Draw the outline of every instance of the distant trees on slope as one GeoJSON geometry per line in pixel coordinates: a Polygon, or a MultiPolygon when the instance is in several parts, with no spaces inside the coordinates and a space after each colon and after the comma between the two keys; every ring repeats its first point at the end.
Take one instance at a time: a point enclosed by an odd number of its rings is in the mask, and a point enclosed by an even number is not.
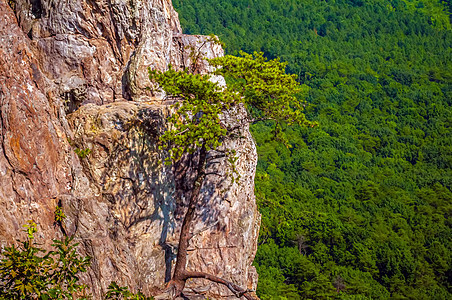
{"type": "Polygon", "coordinates": [[[288,63],[288,71],[297,75],[305,97],[311,105],[306,112],[308,119],[318,121],[320,126],[312,130],[294,127],[283,129],[290,147],[273,142],[271,122],[253,127],[259,154],[256,188],[262,219],[260,244],[255,262],[260,275],[258,293],[262,299],[318,299],[322,298],[367,299],[405,298],[416,299],[447,299],[451,297],[452,265],[451,219],[452,213],[452,71],[452,34],[445,7],[437,1],[338,0],[334,1],[313,1],[242,0],[228,1],[202,0],[175,0],[174,4],[179,11],[183,28],[190,33],[217,33],[226,43],[229,54],[242,49],[248,51],[263,51],[268,58],[279,56],[288,63]]]}

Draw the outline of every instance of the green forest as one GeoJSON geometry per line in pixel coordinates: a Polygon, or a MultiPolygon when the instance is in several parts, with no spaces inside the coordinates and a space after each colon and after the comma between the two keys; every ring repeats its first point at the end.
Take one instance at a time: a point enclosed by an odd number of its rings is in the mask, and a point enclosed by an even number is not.
{"type": "Polygon", "coordinates": [[[279,57],[288,63],[287,71],[296,75],[304,90],[301,96],[308,101],[305,111],[307,118],[320,124],[316,128],[289,127],[283,129],[289,145],[275,141],[271,122],[255,125],[252,130],[258,148],[259,160],[255,183],[257,200],[263,218],[255,265],[259,274],[258,295],[264,299],[452,299],[452,57],[451,2],[429,0],[173,0],[185,32],[192,34],[216,34],[225,42],[227,53],[262,51],[269,58],[279,57]]]}

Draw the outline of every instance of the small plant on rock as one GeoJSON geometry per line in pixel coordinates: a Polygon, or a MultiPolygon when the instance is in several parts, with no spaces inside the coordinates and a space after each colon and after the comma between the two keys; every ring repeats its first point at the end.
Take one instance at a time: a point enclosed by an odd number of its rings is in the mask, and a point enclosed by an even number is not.
{"type": "Polygon", "coordinates": [[[46,251],[40,247],[35,241],[34,235],[37,231],[37,226],[33,221],[29,221],[24,230],[27,234],[26,241],[18,241],[18,246],[13,245],[9,247],[5,247],[1,253],[2,258],[0,261],[0,299],[73,299],[77,296],[81,299],[88,299],[84,296],[86,293],[86,286],[79,283],[79,274],[87,271],[90,261],[90,257],[82,257],[75,251],[78,244],[74,243],[72,237],[65,236],[64,240],[53,240],[53,244],[54,250],[46,251]]]}
{"type": "Polygon", "coordinates": [[[138,293],[134,293],[130,292],[128,287],[121,287],[115,282],[111,282],[108,288],[108,291],[105,297],[106,299],[119,300],[151,300],[155,299],[152,297],[148,297],[143,294],[139,291],[138,293]]]}
{"type": "MultiPolygon", "coordinates": [[[[73,243],[73,237],[68,236],[64,233],[64,240],[53,240],[53,250],[47,251],[39,247],[35,240],[35,235],[38,226],[31,220],[24,226],[27,237],[25,241],[18,241],[19,246],[5,247],[0,254],[0,299],[7,299],[16,300],[22,299],[57,300],[74,299],[83,300],[92,299],[91,295],[87,290],[87,286],[79,282],[80,274],[86,272],[90,265],[90,257],[82,257],[76,252],[77,243],[73,243]]],[[[147,297],[139,291],[135,293],[130,292],[128,287],[121,287],[112,281],[104,298],[105,300],[152,300],[152,297],[147,297]]],[[[61,207],[59,205],[55,213],[55,222],[61,223],[66,217],[61,207]]]]}

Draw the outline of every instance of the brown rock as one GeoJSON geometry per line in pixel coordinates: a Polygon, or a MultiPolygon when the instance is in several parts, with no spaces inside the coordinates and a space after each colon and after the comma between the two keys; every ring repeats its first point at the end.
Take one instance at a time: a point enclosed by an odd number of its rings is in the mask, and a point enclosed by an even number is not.
{"type": "MultiPolygon", "coordinates": [[[[209,66],[201,59],[194,61],[193,50],[202,54],[198,57],[222,55],[223,49],[201,36],[182,35],[177,15],[169,0],[156,1],[130,0],[107,1],[15,0],[12,9],[5,0],[0,0],[0,206],[0,245],[9,244],[22,237],[21,226],[31,219],[38,223],[39,240],[49,246],[50,239],[63,236],[60,229],[54,225],[54,209],[60,201],[67,216],[64,226],[67,232],[75,235],[82,253],[92,257],[92,267],[83,280],[91,286],[95,299],[100,299],[111,280],[151,294],[162,288],[170,276],[187,194],[186,188],[192,180],[189,157],[173,168],[160,164],[166,154],[158,149],[158,136],[164,129],[169,109],[163,95],[146,89],[150,84],[147,74],[148,66],[165,71],[170,63],[176,68],[189,68],[195,72],[205,72],[209,66]],[[76,155],[77,150],[86,150],[87,155],[76,155]]],[[[256,288],[257,274],[251,264],[255,255],[260,216],[256,209],[253,186],[257,154],[248,129],[243,129],[242,138],[227,142],[225,146],[236,150],[239,156],[237,168],[241,176],[240,182],[231,183],[227,164],[221,160],[212,170],[221,176],[210,176],[203,186],[204,205],[199,208],[188,260],[190,270],[207,271],[247,288],[256,288]]],[[[235,298],[227,289],[202,280],[191,280],[187,286],[187,295],[206,295],[212,299],[235,298]]]]}

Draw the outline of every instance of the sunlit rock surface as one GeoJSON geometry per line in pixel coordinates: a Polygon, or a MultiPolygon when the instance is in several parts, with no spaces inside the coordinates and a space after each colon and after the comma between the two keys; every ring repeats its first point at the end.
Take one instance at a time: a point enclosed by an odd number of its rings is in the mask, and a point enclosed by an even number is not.
{"type": "MultiPolygon", "coordinates": [[[[195,72],[203,72],[208,68],[203,60],[193,61],[192,51],[202,51],[202,56],[213,57],[223,54],[221,47],[208,41],[207,37],[182,35],[177,14],[169,1],[112,0],[104,1],[17,0],[8,2],[0,0],[0,206],[0,242],[3,246],[23,237],[21,226],[30,218],[39,224],[38,240],[49,246],[51,238],[62,238],[61,229],[54,225],[54,209],[60,203],[68,217],[64,224],[66,231],[75,235],[82,253],[92,257],[92,268],[82,279],[91,286],[95,299],[100,299],[111,280],[156,295],[170,277],[188,190],[192,179],[191,167],[196,157],[187,157],[173,168],[161,163],[167,153],[158,149],[158,136],[165,128],[165,118],[169,113],[168,102],[161,93],[149,89],[148,67],[165,71],[170,64],[176,68],[190,68],[195,72]]],[[[189,253],[189,269],[207,271],[226,278],[246,288],[256,288],[257,274],[251,265],[255,253],[260,219],[255,204],[253,186],[257,154],[248,129],[243,129],[240,138],[228,142],[224,145],[238,152],[237,169],[241,176],[239,182],[231,183],[230,170],[223,159],[210,167],[211,173],[203,188],[203,205],[199,208],[189,253]]],[[[226,288],[201,280],[190,280],[185,291],[187,295],[204,295],[212,299],[236,298],[226,288]]],[[[232,116],[225,116],[229,122],[236,122],[243,112],[238,112],[232,116]]]]}

